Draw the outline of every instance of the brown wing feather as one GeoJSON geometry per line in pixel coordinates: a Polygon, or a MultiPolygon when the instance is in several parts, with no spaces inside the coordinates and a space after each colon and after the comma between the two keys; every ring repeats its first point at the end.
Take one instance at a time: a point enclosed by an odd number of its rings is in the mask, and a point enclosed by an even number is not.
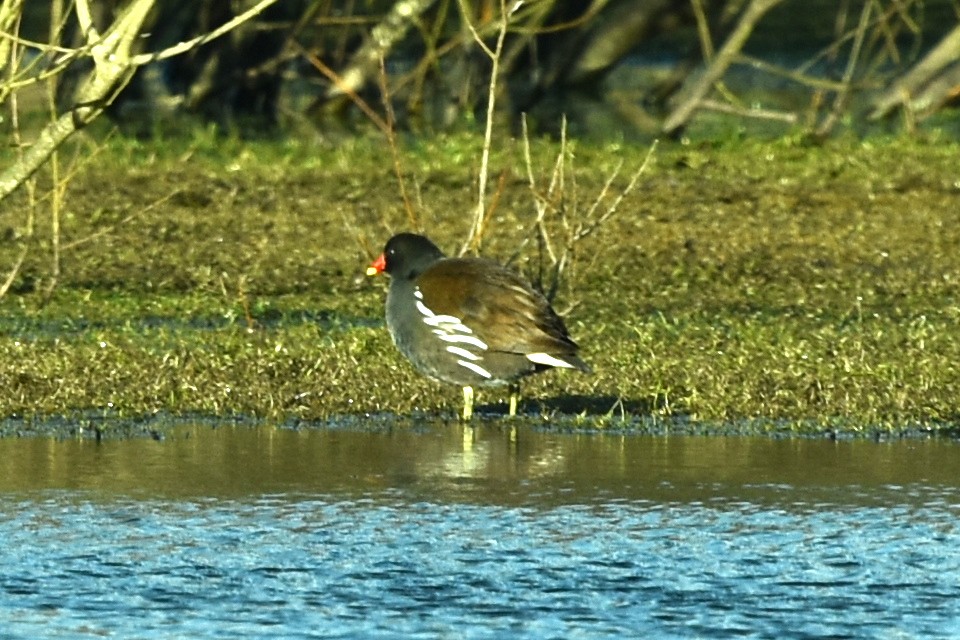
{"type": "Polygon", "coordinates": [[[467,258],[442,260],[420,275],[417,282],[424,296],[423,302],[435,313],[456,316],[493,350],[522,354],[541,352],[574,355],[578,347],[569,337],[562,320],[550,307],[546,299],[527,285],[517,274],[491,261],[467,258]]]}

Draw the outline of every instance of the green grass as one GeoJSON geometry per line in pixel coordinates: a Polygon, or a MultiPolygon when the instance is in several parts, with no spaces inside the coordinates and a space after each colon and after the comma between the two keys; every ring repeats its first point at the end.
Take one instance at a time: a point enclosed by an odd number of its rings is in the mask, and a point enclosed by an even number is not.
{"type": "MultiPolygon", "coordinates": [[[[955,142],[890,139],[812,147],[789,140],[699,146],[661,145],[655,164],[611,221],[582,243],[557,302],[595,372],[589,376],[556,372],[526,383],[527,410],[547,414],[549,424],[578,428],[681,423],[685,428],[847,434],[956,429],[960,391],[960,225],[956,225],[960,148],[955,142]]],[[[363,269],[390,232],[407,227],[395,180],[382,142],[355,140],[334,149],[307,142],[242,142],[201,131],[179,140],[142,142],[116,136],[69,180],[62,217],[63,274],[49,302],[42,295],[50,277],[49,211],[39,204],[34,235],[26,234],[26,197],[20,193],[0,217],[0,265],[11,265],[23,246],[29,254],[11,292],[0,303],[0,415],[32,423],[58,416],[95,416],[131,421],[154,415],[238,416],[275,421],[330,421],[368,414],[423,412],[453,417],[460,391],[421,379],[393,349],[381,320],[385,281],[363,278],[363,269]]],[[[460,136],[410,143],[402,155],[410,189],[423,202],[418,216],[437,243],[452,250],[464,238],[475,196],[476,138],[460,136]]],[[[483,252],[504,259],[517,247],[534,214],[519,143],[507,141],[493,154],[492,172],[509,171],[483,252]]],[[[639,167],[647,148],[575,145],[563,203],[571,211],[584,212],[618,162],[639,167]]],[[[558,147],[550,141],[535,141],[534,157],[544,185],[558,147]]],[[[536,249],[532,243],[518,265],[528,271],[536,249]]],[[[482,395],[480,404],[502,400],[502,391],[482,395]]]]}

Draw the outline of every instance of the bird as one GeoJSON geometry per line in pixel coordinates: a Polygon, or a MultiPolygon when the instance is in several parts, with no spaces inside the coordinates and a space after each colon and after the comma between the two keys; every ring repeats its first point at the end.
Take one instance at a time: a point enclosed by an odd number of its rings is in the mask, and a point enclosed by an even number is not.
{"type": "Polygon", "coordinates": [[[569,335],[563,321],[544,297],[515,272],[492,260],[474,257],[448,257],[429,239],[422,235],[404,232],[389,238],[381,255],[365,270],[368,277],[386,273],[390,278],[385,307],[386,323],[394,344],[419,372],[436,381],[458,385],[463,388],[463,421],[473,418],[474,386],[510,385],[509,416],[516,414],[520,378],[555,367],[590,372],[590,367],[577,355],[579,348],[569,335]]]}

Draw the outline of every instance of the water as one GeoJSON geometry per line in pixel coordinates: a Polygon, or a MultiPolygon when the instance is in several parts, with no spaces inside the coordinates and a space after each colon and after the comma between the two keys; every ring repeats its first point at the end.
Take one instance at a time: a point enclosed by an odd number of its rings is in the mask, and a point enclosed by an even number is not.
{"type": "Polygon", "coordinates": [[[732,437],[667,437],[555,434],[481,426],[474,431],[445,425],[375,432],[192,427],[163,440],[96,442],[0,439],[0,638],[372,638],[603,638],[642,637],[757,638],[960,638],[960,444],[950,441],[840,442],[732,437]]]}

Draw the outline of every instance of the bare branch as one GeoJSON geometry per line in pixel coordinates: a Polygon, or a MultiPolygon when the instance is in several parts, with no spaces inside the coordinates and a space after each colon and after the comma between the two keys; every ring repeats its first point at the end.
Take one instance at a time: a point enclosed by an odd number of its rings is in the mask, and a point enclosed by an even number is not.
{"type": "Polygon", "coordinates": [[[855,69],[859,61],[863,43],[867,30],[873,5],[866,3],[862,10],[856,33],[847,62],[847,66],[841,83],[842,89],[836,93],[833,107],[815,132],[818,137],[825,137],[842,115],[842,111],[849,95],[855,69]]]}
{"type": "Polygon", "coordinates": [[[93,24],[89,0],[76,0],[75,7],[78,21],[87,41],[85,47],[67,53],[68,59],[86,54],[94,61],[94,68],[79,86],[73,108],[48,124],[20,160],[0,174],[0,200],[4,199],[46,162],[60,145],[77,130],[96,118],[112,101],[117,94],[129,81],[138,66],[177,55],[210,41],[223,35],[257,15],[279,0],[262,0],[253,7],[211,32],[156,53],[134,55],[132,49],[156,0],[131,0],[105,33],[99,34],[93,24]]]}
{"type": "Polygon", "coordinates": [[[908,104],[914,96],[921,92],[924,85],[930,82],[936,75],[956,62],[960,56],[960,26],[957,26],[949,33],[918,63],[906,74],[897,81],[877,100],[874,109],[870,115],[871,119],[883,118],[894,109],[899,106],[908,104]]]}
{"type": "MultiPolygon", "coordinates": [[[[14,31],[14,27],[21,19],[22,11],[24,0],[10,0],[0,4],[0,32],[6,34],[14,31]]],[[[12,42],[7,38],[0,38],[0,70],[3,70],[9,61],[12,42]]]]}
{"type": "MultiPolygon", "coordinates": [[[[154,0],[133,0],[101,38],[90,27],[85,31],[90,38],[100,38],[91,42],[91,53],[95,66],[79,88],[74,108],[48,124],[39,135],[34,143],[19,161],[0,174],[0,200],[4,199],[46,162],[57,148],[72,134],[98,116],[130,78],[134,68],[131,64],[131,47],[140,30],[147,15],[153,6],[154,0]]],[[[89,18],[88,0],[79,0],[76,5],[78,16],[82,21],[89,18]]]]}
{"type": "Polygon", "coordinates": [[[393,162],[393,168],[403,202],[408,221],[413,229],[421,230],[418,218],[409,198],[404,181],[399,151],[396,138],[395,125],[395,116],[389,89],[385,63],[381,57],[380,62],[380,73],[379,77],[382,100],[387,117],[385,131],[393,162]]]}
{"type": "Polygon", "coordinates": [[[672,134],[687,124],[695,111],[710,90],[721,78],[740,52],[756,25],[765,13],[784,0],[752,0],[740,19],[736,27],[698,81],[692,86],[685,99],[670,113],[663,126],[664,133],[672,134]]]}
{"type": "MultiPolygon", "coordinates": [[[[351,99],[358,107],[383,134],[388,135],[390,127],[386,121],[358,94],[344,85],[343,93],[351,99]]],[[[343,83],[342,79],[337,73],[311,52],[294,41],[293,45],[311,64],[334,84],[339,85],[343,83]]]]}
{"type": "Polygon", "coordinates": [[[745,108],[730,104],[709,99],[705,99],[701,103],[702,108],[722,113],[763,120],[779,121],[788,124],[795,124],[799,119],[796,113],[749,107],[745,108]]]}
{"type": "Polygon", "coordinates": [[[372,29],[362,45],[354,54],[349,65],[340,73],[341,81],[331,87],[327,94],[328,98],[359,90],[367,83],[369,76],[378,68],[378,63],[407,32],[415,20],[434,4],[435,0],[398,0],[381,22],[372,29]]]}
{"type": "Polygon", "coordinates": [[[162,60],[182,54],[214,40],[232,31],[242,24],[250,20],[280,0],[262,0],[254,6],[210,32],[187,41],[182,42],[156,53],[142,54],[133,57],[131,62],[138,67],[151,62],[162,60]]]}
{"type": "Polygon", "coordinates": [[[486,123],[478,184],[478,202],[470,232],[459,252],[461,256],[469,250],[478,251],[482,240],[481,233],[485,216],[487,186],[489,171],[489,159],[493,128],[497,89],[502,51],[512,13],[522,5],[521,0],[515,3],[512,10],[508,12],[505,0],[500,0],[500,25],[495,49],[491,50],[484,42],[472,23],[468,13],[465,0],[459,0],[464,20],[479,45],[491,60],[490,82],[488,92],[486,123]]]}

